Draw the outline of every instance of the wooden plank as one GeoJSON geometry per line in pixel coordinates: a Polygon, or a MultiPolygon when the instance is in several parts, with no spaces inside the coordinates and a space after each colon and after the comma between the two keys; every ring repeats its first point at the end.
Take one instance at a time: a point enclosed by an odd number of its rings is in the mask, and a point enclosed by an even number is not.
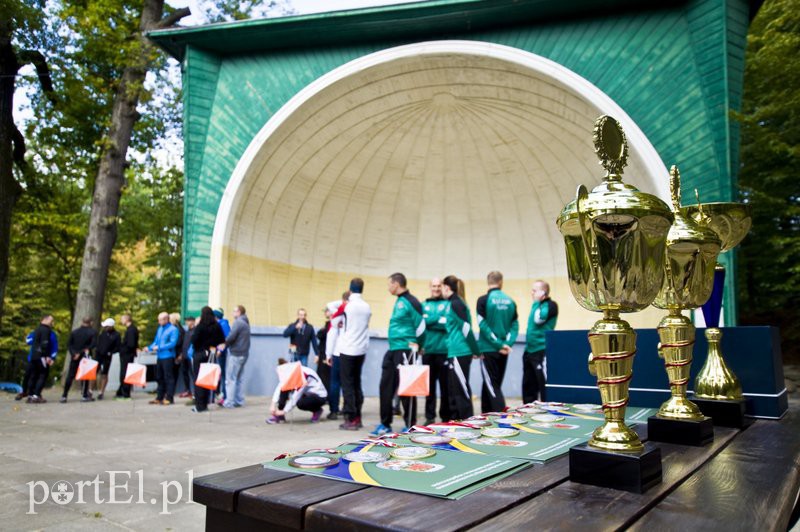
{"type": "Polygon", "coordinates": [[[301,530],[304,525],[304,511],[310,505],[324,501],[333,501],[340,509],[345,508],[336,503],[341,496],[368,489],[363,485],[304,475],[277,483],[260,486],[242,491],[239,495],[237,513],[260,521],[262,528],[268,526],[271,530],[273,525],[301,530]]]}
{"type": "Polygon", "coordinates": [[[237,495],[243,490],[257,486],[277,482],[297,476],[294,474],[265,468],[260,464],[245,467],[195,478],[193,484],[192,493],[194,502],[205,505],[210,508],[230,512],[235,511],[237,495]]]}
{"type": "Polygon", "coordinates": [[[433,530],[442,531],[459,529],[503,511],[507,507],[526,499],[565,481],[568,476],[568,461],[565,455],[545,465],[536,465],[492,484],[459,500],[451,500],[380,488],[371,488],[333,500],[310,506],[306,512],[306,529],[325,531],[361,530],[365,528],[395,530],[433,530]]]}
{"type": "MultiPolygon", "coordinates": [[[[252,518],[237,513],[227,512],[209,507],[207,506],[205,528],[206,532],[250,532],[256,530],[264,530],[264,524],[252,518]]],[[[276,526],[270,526],[270,532],[282,532],[290,530],[285,528],[276,526]]]]}
{"type": "Polygon", "coordinates": [[[726,446],[740,432],[735,429],[715,427],[715,441],[706,447],[692,447],[658,443],[662,453],[663,482],[641,495],[567,481],[541,495],[479,525],[475,530],[493,530],[570,529],[606,530],[623,528],[629,525],[726,446]]]}
{"type": "Polygon", "coordinates": [[[657,505],[633,526],[634,530],[657,530],[690,528],[700,530],[786,530],[800,486],[800,414],[791,411],[781,422],[760,420],[746,430],[708,464],[657,505]]]}

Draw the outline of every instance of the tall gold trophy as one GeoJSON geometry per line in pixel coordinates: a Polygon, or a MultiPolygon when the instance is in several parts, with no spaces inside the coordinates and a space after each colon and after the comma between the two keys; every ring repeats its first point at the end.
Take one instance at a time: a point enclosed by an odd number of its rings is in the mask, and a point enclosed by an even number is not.
{"type": "MultiPolygon", "coordinates": [[[[744,426],[745,403],[740,382],[724,361],[721,346],[722,333],[719,327],[719,323],[725,275],[725,269],[722,264],[716,263],[713,292],[709,300],[702,308],[707,328],[705,334],[708,341],[708,356],[694,383],[694,401],[704,414],[712,417],[715,425],[738,427],[744,426]]],[[[682,212],[701,225],[709,228],[715,232],[721,241],[721,253],[728,251],[738,245],[748,233],[752,223],[750,205],[732,202],[708,203],[683,207],[682,212]]]]}
{"type": "Polygon", "coordinates": [[[576,199],[565,206],[556,223],[564,238],[570,288],[579,304],[589,310],[604,313],[589,331],[590,348],[589,371],[596,376],[605,418],[604,424],[596,429],[587,445],[573,447],[570,451],[570,478],[575,481],[640,492],[661,481],[660,449],[643,445],[638,435],[625,424],[624,420],[636,346],[636,333],[619,314],[643,310],[653,302],[663,284],[666,238],[674,217],[670,209],[662,200],[622,182],[621,173],[627,162],[628,148],[624,132],[616,119],[602,115],[595,123],[594,134],[595,150],[606,173],[602,182],[589,193],[583,185],[579,187],[576,199]]]}
{"type": "Polygon", "coordinates": [[[674,165],[670,172],[670,184],[673,212],[675,219],[667,236],[664,283],[652,306],[669,311],[657,327],[660,341],[658,348],[659,356],[664,359],[671,392],[671,398],[663,403],[656,415],[648,419],[648,435],[650,440],[699,446],[713,441],[713,421],[703,414],[699,408],[686,398],[695,341],[695,328],[691,320],[682,314],[683,311],[699,307],[709,299],[713,288],[715,267],[721,247],[721,241],[714,231],[699,224],[681,212],[680,173],[674,165]]]}

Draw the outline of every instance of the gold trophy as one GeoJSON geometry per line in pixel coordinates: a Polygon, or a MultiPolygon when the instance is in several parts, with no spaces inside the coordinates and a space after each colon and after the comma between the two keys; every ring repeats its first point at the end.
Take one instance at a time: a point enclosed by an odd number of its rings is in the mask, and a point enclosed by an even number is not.
{"type": "Polygon", "coordinates": [[[663,403],[656,415],[648,419],[648,435],[651,440],[694,445],[703,445],[713,440],[713,423],[686,396],[695,341],[695,328],[691,320],[683,315],[682,311],[697,308],[707,301],[713,290],[715,266],[721,247],[721,242],[716,233],[681,213],[680,198],[680,173],[674,165],[670,171],[670,186],[675,219],[667,236],[664,283],[652,306],[669,311],[658,325],[659,343],[658,348],[659,356],[664,359],[671,392],[671,398],[663,403]]]}
{"type": "Polygon", "coordinates": [[[642,311],[653,302],[663,284],[666,237],[674,217],[669,207],[662,200],[622,182],[621,173],[627,163],[628,147],[623,130],[616,120],[608,116],[602,116],[595,122],[594,135],[595,150],[606,173],[601,184],[588,193],[584,185],[579,187],[576,199],[565,206],[556,223],[565,240],[569,282],[574,297],[585,309],[604,313],[589,332],[589,371],[596,376],[606,422],[594,431],[588,445],[573,447],[570,451],[570,474],[571,480],[641,492],[661,480],[660,452],[655,448],[645,449],[638,435],[624,423],[635,351],[636,333],[619,313],[642,311]],[[638,463],[638,478],[623,479],[624,475],[608,474],[625,461],[638,463]]]}
{"type": "MultiPolygon", "coordinates": [[[[745,402],[739,380],[727,366],[723,358],[721,347],[722,332],[719,328],[719,322],[725,274],[725,267],[718,262],[715,268],[714,289],[710,299],[702,308],[707,328],[705,334],[708,341],[708,355],[705,363],[695,380],[693,399],[704,413],[712,417],[717,425],[741,427],[744,421],[745,402]]],[[[680,210],[699,224],[714,231],[721,241],[721,253],[728,251],[739,244],[748,233],[752,223],[750,205],[732,202],[709,203],[701,204],[684,207],[680,210]]]]}

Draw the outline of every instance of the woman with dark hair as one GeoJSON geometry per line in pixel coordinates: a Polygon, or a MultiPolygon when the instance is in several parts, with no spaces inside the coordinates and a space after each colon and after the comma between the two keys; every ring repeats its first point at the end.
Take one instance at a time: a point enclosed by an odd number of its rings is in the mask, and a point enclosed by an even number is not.
{"type": "MultiPolygon", "coordinates": [[[[208,362],[212,355],[216,353],[217,346],[225,342],[225,337],[221,328],[214,315],[212,309],[208,306],[202,307],[200,318],[198,323],[195,327],[191,342],[194,350],[193,360],[194,364],[194,374],[199,375],[199,367],[201,363],[208,362]]],[[[195,405],[192,410],[194,412],[202,412],[207,410],[209,395],[209,390],[198,386],[195,389],[195,405]]]]}
{"type": "Polygon", "coordinates": [[[463,282],[451,274],[443,280],[442,294],[450,303],[446,316],[447,345],[448,353],[448,388],[451,414],[452,418],[456,420],[468,418],[474,414],[471,389],[469,382],[469,374],[472,357],[480,357],[480,351],[472,330],[470,309],[459,295],[460,288],[463,294],[463,282]]]}

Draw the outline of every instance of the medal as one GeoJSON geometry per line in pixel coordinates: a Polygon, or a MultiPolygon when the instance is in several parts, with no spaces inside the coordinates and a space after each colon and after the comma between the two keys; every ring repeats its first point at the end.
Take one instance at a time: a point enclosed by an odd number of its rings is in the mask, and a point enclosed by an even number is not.
{"type": "Polygon", "coordinates": [[[597,404],[576,404],[572,406],[576,410],[583,412],[594,412],[602,409],[601,405],[597,404]]]}
{"type": "Polygon", "coordinates": [[[315,455],[306,455],[304,456],[298,456],[291,458],[288,462],[290,466],[298,468],[306,468],[310,469],[323,468],[335,465],[339,462],[339,457],[330,457],[315,455]]]}
{"type": "Polygon", "coordinates": [[[410,441],[414,443],[428,445],[445,444],[450,442],[451,438],[447,436],[442,435],[430,434],[418,434],[410,437],[410,441]]]}
{"type": "Polygon", "coordinates": [[[417,460],[427,458],[435,455],[436,451],[430,448],[410,446],[408,447],[399,447],[391,450],[389,454],[391,457],[402,460],[417,460]]]}
{"type": "Polygon", "coordinates": [[[476,419],[474,420],[468,420],[463,423],[468,426],[478,428],[490,426],[492,425],[492,421],[476,419]]]}
{"type": "Polygon", "coordinates": [[[499,428],[485,428],[481,430],[481,434],[490,438],[504,438],[511,437],[519,435],[519,430],[511,428],[497,427],[499,428]]]}
{"type": "Polygon", "coordinates": [[[551,414],[535,414],[531,415],[531,419],[538,422],[545,423],[552,423],[561,421],[565,420],[565,416],[559,416],[551,414]]]}
{"type": "Polygon", "coordinates": [[[524,406],[526,407],[521,407],[516,410],[520,412],[527,414],[536,414],[543,413],[547,412],[544,409],[536,407],[528,406],[524,406]]]}
{"type": "Polygon", "coordinates": [[[450,430],[442,433],[442,435],[452,439],[461,440],[470,440],[479,437],[480,433],[476,431],[466,430],[461,430],[458,429],[454,430],[450,430]]]}
{"type": "Polygon", "coordinates": [[[502,417],[504,418],[499,418],[495,420],[499,424],[506,424],[504,425],[513,424],[524,424],[529,421],[521,417],[502,417]]]}
{"type": "Polygon", "coordinates": [[[362,451],[358,452],[351,452],[344,455],[343,459],[347,461],[354,462],[369,463],[380,462],[386,459],[386,455],[383,453],[371,451],[362,451]]]}

